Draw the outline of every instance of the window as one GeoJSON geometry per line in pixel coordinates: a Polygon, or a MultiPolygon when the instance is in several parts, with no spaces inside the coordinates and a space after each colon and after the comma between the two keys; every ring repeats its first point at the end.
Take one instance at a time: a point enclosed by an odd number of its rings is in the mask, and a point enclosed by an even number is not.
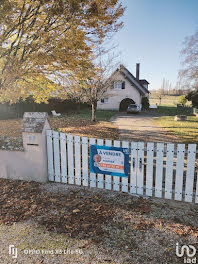
{"type": "Polygon", "coordinates": [[[107,103],[108,102],[108,98],[103,98],[102,100],[101,98],[101,103],[107,103]]]}
{"type": "Polygon", "coordinates": [[[114,89],[119,90],[123,89],[122,88],[122,81],[115,81],[114,84],[114,89]]]}

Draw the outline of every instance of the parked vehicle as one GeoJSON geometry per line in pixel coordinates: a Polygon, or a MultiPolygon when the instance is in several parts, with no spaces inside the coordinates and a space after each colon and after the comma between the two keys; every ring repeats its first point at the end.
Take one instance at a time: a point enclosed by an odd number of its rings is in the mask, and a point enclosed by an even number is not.
{"type": "Polygon", "coordinates": [[[139,113],[141,111],[141,107],[139,105],[135,104],[130,104],[127,109],[127,113],[129,114],[130,113],[139,113]]]}

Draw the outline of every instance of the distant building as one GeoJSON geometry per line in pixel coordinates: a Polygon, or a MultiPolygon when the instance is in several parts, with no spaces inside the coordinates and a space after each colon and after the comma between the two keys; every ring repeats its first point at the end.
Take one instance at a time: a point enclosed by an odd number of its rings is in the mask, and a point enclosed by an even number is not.
{"type": "Polygon", "coordinates": [[[111,110],[126,111],[127,108],[129,104],[137,104],[141,106],[142,98],[143,97],[148,97],[149,93],[148,88],[149,83],[147,80],[143,79],[139,80],[140,65],[138,62],[136,65],[136,77],[132,74],[122,65],[114,72],[111,76],[112,83],[105,93],[103,98],[97,103],[97,109],[104,110],[111,110]]]}

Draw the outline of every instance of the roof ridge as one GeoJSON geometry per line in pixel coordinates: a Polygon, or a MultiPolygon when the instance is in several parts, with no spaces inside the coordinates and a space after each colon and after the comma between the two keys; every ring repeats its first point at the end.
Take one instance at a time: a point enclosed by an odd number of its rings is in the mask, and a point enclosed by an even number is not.
{"type": "MultiPolygon", "coordinates": [[[[143,90],[145,91],[143,92],[149,93],[148,89],[145,88],[139,81],[140,80],[137,80],[135,76],[122,64],[121,63],[120,67],[119,71],[120,69],[120,73],[123,69],[127,71],[127,72],[139,85],[142,89],[143,90]]],[[[130,81],[134,83],[132,80],[130,81]]]]}

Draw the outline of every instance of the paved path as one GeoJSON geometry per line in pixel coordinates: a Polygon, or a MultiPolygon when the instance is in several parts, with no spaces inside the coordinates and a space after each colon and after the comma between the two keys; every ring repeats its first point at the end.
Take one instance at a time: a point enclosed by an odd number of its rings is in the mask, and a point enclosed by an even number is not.
{"type": "Polygon", "coordinates": [[[118,128],[120,133],[120,139],[122,140],[152,142],[179,142],[178,138],[175,136],[166,131],[160,127],[154,122],[154,118],[158,116],[157,114],[148,112],[142,112],[138,114],[132,114],[120,113],[114,116],[111,120],[118,128]]]}

